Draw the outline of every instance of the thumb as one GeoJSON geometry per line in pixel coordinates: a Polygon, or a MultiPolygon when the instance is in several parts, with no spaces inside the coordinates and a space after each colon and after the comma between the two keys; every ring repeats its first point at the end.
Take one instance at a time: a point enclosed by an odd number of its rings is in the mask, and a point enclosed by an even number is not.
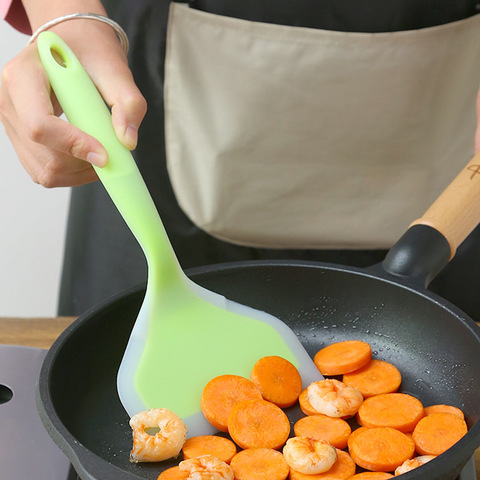
{"type": "Polygon", "coordinates": [[[130,150],[132,150],[136,147],[138,139],[138,129],[145,115],[147,107],[146,101],[135,85],[129,84],[124,87],[118,86],[119,97],[111,104],[112,120],[115,131],[119,139],[124,146],[130,150]]]}
{"type": "Polygon", "coordinates": [[[102,75],[94,69],[91,70],[96,72],[95,79],[95,83],[100,93],[111,109],[113,126],[118,138],[123,145],[131,151],[136,147],[138,138],[138,130],[147,110],[147,105],[145,99],[135,84],[132,73],[128,67],[122,51],[122,55],[113,59],[109,64],[109,68],[105,71],[102,64],[102,75]]]}

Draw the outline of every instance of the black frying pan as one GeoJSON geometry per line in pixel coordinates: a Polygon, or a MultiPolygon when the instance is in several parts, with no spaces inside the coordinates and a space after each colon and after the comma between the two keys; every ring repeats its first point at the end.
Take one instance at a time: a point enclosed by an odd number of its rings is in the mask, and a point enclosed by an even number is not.
{"type": "MultiPolygon", "coordinates": [[[[453,480],[480,444],[480,328],[460,310],[424,288],[450,259],[452,252],[478,223],[480,202],[476,195],[478,176],[472,175],[475,158],[422,219],[421,223],[435,225],[438,230],[422,224],[411,227],[392,249],[383,263],[367,269],[357,269],[317,263],[253,262],[211,266],[189,272],[193,280],[234,300],[269,312],[285,321],[297,334],[311,355],[328,343],[348,339],[361,339],[371,344],[374,357],[391,361],[403,374],[402,391],[418,397],[426,405],[444,403],[455,405],[464,411],[469,428],[468,434],[441,456],[402,478],[409,479],[453,480]],[[468,202],[458,205],[458,195],[468,202]]],[[[87,480],[117,480],[156,479],[160,471],[177,463],[173,461],[157,464],[130,464],[129,457],[132,441],[128,418],[117,396],[116,375],[129,335],[142,301],[144,289],[140,287],[122,294],[82,316],[63,333],[50,349],[41,371],[38,392],[38,403],[41,416],[52,437],[68,456],[81,478],[87,480]]],[[[293,423],[301,414],[295,405],[287,411],[293,423]]]]}
{"type": "MultiPolygon", "coordinates": [[[[394,363],[403,374],[402,391],[415,395],[426,404],[446,403],[458,406],[465,412],[470,431],[460,442],[436,460],[409,474],[405,479],[453,479],[480,444],[480,329],[460,311],[426,291],[415,289],[378,277],[378,271],[359,270],[312,263],[253,262],[212,267],[191,273],[192,278],[203,285],[237,301],[268,311],[282,319],[296,331],[311,354],[330,342],[355,338],[365,340],[372,345],[374,356],[394,363]]],[[[68,456],[82,479],[113,480],[156,479],[160,471],[174,463],[134,465],[129,463],[129,453],[132,443],[128,417],[119,401],[116,390],[116,374],[132,327],[145,292],[140,288],[121,295],[82,316],[63,333],[50,350],[43,366],[39,384],[39,405],[42,418],[53,438],[68,456]]],[[[301,413],[293,406],[288,413],[293,422],[301,413]]]]}

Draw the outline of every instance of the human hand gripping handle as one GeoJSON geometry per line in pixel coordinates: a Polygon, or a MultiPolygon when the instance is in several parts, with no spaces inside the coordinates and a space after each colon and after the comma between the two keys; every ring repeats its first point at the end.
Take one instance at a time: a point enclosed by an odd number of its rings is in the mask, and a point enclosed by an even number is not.
{"type": "MultiPolygon", "coordinates": [[[[100,141],[108,152],[109,160],[105,167],[94,167],[99,178],[142,247],[149,262],[155,260],[156,252],[169,251],[171,247],[166,234],[159,219],[159,215],[130,151],[120,142],[113,127],[111,114],[105,102],[81,64],[69,47],[62,39],[52,32],[42,32],[37,41],[40,58],[56,96],[69,122],[100,141]],[[142,208],[138,208],[140,201],[142,208]]],[[[162,255],[162,262],[176,258],[172,255],[162,255]]],[[[170,266],[173,273],[177,268],[176,264],[170,266]]]]}
{"type": "MultiPolygon", "coordinates": [[[[60,118],[62,109],[51,91],[48,79],[39,58],[37,44],[31,42],[2,68],[0,88],[0,119],[22,165],[35,182],[47,188],[82,185],[99,179],[91,165],[104,166],[108,161],[107,153],[98,140],[60,118]]],[[[124,52],[113,28],[103,22],[80,16],[70,21],[58,22],[48,30],[60,35],[76,54],[91,77],[106,103],[110,106],[114,128],[121,142],[130,150],[135,148],[137,141],[137,132],[146,111],[146,101],[136,86],[124,52]]],[[[56,1],[44,5],[40,2],[24,0],[33,28],[37,26],[58,15],[62,18],[70,16],[64,14],[79,8],[86,8],[107,19],[99,1],[93,0],[68,2],[56,1]]]]}

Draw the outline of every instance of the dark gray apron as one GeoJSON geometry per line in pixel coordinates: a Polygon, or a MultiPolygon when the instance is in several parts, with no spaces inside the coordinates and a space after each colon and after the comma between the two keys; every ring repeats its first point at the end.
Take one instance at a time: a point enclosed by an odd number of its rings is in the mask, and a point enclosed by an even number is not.
{"type": "MultiPolygon", "coordinates": [[[[109,13],[125,27],[131,42],[130,64],[140,89],[147,98],[149,109],[140,132],[139,146],[134,154],[149,187],[183,268],[229,261],[264,259],[305,259],[338,263],[363,267],[383,260],[386,251],[290,250],[264,249],[238,246],[215,239],[194,226],[179,208],[171,188],[165,164],[165,151],[163,133],[163,65],[165,49],[165,34],[169,1],[137,0],[106,3],[109,13]]],[[[142,252],[99,183],[73,188],[67,235],[59,314],[79,315],[105,298],[146,280],[146,266],[142,252]]],[[[365,2],[365,9],[346,8],[341,15],[337,8],[331,15],[321,14],[312,27],[353,31],[391,31],[424,27],[462,19],[477,13],[474,2],[437,1],[434,8],[427,8],[433,2],[389,2],[389,11],[381,10],[386,2],[365,2]],[[418,3],[426,8],[420,12],[418,3]]],[[[454,303],[475,318],[477,307],[473,300],[478,297],[471,288],[480,280],[480,250],[475,233],[462,246],[455,259],[433,285],[437,292],[454,303]]],[[[256,8],[251,11],[235,12],[241,2],[217,0],[213,2],[199,2],[200,7],[221,9],[212,12],[260,21],[289,24],[285,17],[301,25],[307,10],[298,9],[298,16],[283,10],[283,21],[278,20],[281,10],[293,4],[311,9],[315,2],[255,2],[256,8]]],[[[319,2],[324,7],[335,2],[319,2]]]]}

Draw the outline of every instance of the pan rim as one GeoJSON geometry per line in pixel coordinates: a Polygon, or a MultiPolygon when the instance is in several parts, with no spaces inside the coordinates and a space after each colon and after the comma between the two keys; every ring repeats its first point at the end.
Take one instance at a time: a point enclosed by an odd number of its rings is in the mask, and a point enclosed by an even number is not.
{"type": "MultiPolygon", "coordinates": [[[[87,322],[93,315],[97,315],[125,297],[141,294],[145,289],[145,281],[112,296],[90,309],[80,316],[61,333],[48,352],[43,362],[37,387],[37,406],[43,424],[54,441],[69,458],[77,473],[82,473],[90,480],[98,480],[90,472],[90,464],[94,459],[106,468],[112,475],[111,479],[123,480],[144,479],[134,473],[126,471],[102,458],[81,443],[67,428],[58,414],[50,394],[52,366],[71,336],[87,322]]],[[[253,260],[245,262],[233,262],[193,268],[186,271],[189,276],[195,277],[206,272],[217,274],[225,270],[231,270],[237,267],[246,268],[265,266],[270,268],[274,266],[289,267],[312,267],[361,275],[380,281],[395,285],[426,298],[452,314],[467,327],[480,344],[480,329],[472,319],[458,308],[434,293],[424,289],[419,290],[403,283],[397,279],[385,278],[361,268],[341,266],[327,263],[306,261],[259,261],[253,260]]],[[[441,455],[448,463],[453,463],[463,456],[458,452],[469,452],[469,459],[478,446],[476,439],[480,438],[480,421],[478,417],[465,436],[456,444],[457,448],[449,450],[441,455]]],[[[425,466],[422,472],[422,476],[429,473],[427,470],[437,471],[434,464],[425,466]]],[[[410,472],[406,478],[421,478],[414,472],[410,472]]],[[[111,478],[104,472],[102,476],[102,480],[111,478]]]]}

